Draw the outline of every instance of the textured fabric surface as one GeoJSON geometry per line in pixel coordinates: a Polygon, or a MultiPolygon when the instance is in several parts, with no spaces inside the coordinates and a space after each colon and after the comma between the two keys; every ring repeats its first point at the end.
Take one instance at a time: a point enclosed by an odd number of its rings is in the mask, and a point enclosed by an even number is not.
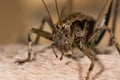
{"type": "MultiPolygon", "coordinates": [[[[62,61],[55,57],[51,49],[51,48],[46,49],[47,46],[48,48],[48,45],[38,46],[34,46],[33,49],[33,53],[36,54],[36,57],[34,61],[25,63],[26,64],[19,65],[14,63],[16,59],[24,59],[27,55],[27,46],[23,45],[6,45],[4,46],[0,46],[0,80],[85,80],[85,78],[90,62],[90,60],[86,57],[82,58],[78,60],[74,60],[70,58],[64,57],[62,61]]],[[[101,49],[98,50],[102,53],[111,53],[109,54],[101,54],[96,56],[99,58],[99,61],[96,61],[94,69],[90,77],[91,79],[89,80],[120,80],[120,75],[119,77],[120,71],[120,63],[119,65],[120,60],[120,56],[114,47],[109,47],[101,49]],[[101,63],[98,62],[100,61],[101,63]],[[100,72],[101,71],[103,72],[100,72]]],[[[60,58],[60,54],[58,52],[58,54],[60,58]]]]}

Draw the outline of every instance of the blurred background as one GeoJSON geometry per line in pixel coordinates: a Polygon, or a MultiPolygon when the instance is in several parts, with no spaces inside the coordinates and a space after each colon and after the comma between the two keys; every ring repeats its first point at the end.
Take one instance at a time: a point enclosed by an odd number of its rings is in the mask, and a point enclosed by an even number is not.
{"type": "MultiPolygon", "coordinates": [[[[26,45],[27,41],[27,36],[28,32],[32,27],[34,28],[38,28],[41,23],[41,20],[45,17],[47,16],[48,18],[48,15],[41,0],[0,0],[0,45],[8,44],[25,43],[26,45]]],[[[90,15],[94,17],[96,19],[99,13],[103,7],[105,3],[106,0],[74,0],[74,8],[73,12],[82,12],[84,14],[90,15]]],[[[54,0],[45,0],[46,3],[49,9],[52,16],[52,18],[55,24],[58,20],[58,18],[56,13],[55,4],[54,0]]],[[[120,16],[120,10],[119,11],[117,21],[117,26],[115,34],[116,37],[118,42],[120,43],[120,22],[119,24],[120,16]]],[[[105,46],[108,42],[108,36],[109,38],[108,32],[100,44],[100,46],[105,46]]],[[[60,11],[66,0],[58,0],[59,11],[60,11]]],[[[50,43],[50,41],[43,38],[40,41],[40,43],[45,44],[50,43]]],[[[46,24],[44,30],[46,30],[50,31],[50,27],[49,29],[48,24],[46,24]]],[[[112,23],[112,18],[111,21],[110,19],[111,23],[112,23]]],[[[118,7],[120,8],[120,6],[118,7]]]]}

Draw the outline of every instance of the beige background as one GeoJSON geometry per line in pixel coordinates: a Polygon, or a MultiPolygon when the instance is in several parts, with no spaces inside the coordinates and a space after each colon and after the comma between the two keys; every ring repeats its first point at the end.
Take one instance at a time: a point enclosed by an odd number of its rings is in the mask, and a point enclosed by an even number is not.
{"type": "MultiPolygon", "coordinates": [[[[29,30],[33,27],[38,27],[40,23],[41,20],[46,16],[48,16],[44,7],[40,0],[0,0],[0,44],[6,44],[22,42],[27,42],[27,34],[29,30]],[[37,15],[36,17],[34,16],[37,15]]],[[[93,16],[95,19],[98,15],[98,14],[102,8],[105,3],[106,0],[74,0],[74,12],[79,11],[85,14],[87,14],[93,16]]],[[[56,13],[54,0],[46,0],[46,3],[49,8],[50,12],[51,12],[52,18],[54,21],[54,23],[57,22],[58,19],[56,13]]],[[[120,31],[119,33],[120,27],[119,28],[120,23],[119,22],[120,18],[119,16],[118,18],[117,21],[117,25],[116,34],[117,40],[120,44],[120,31]]],[[[62,7],[65,1],[66,0],[58,0],[59,8],[60,11],[62,7]]],[[[108,42],[107,37],[107,35],[100,45],[103,46],[108,42]]],[[[42,39],[42,43],[48,43],[48,41],[42,39]]],[[[117,14],[120,16],[119,13],[117,14]]],[[[47,28],[48,30],[50,29],[48,28],[47,28]]]]}

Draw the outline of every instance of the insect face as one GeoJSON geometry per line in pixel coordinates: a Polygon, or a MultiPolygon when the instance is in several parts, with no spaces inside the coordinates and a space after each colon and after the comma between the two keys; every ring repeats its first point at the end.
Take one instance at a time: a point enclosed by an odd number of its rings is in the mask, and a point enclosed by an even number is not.
{"type": "Polygon", "coordinates": [[[56,47],[60,52],[67,52],[72,49],[73,42],[74,40],[74,36],[70,25],[66,24],[62,24],[62,26],[59,24],[58,24],[54,27],[56,27],[53,32],[53,40],[56,47]]]}

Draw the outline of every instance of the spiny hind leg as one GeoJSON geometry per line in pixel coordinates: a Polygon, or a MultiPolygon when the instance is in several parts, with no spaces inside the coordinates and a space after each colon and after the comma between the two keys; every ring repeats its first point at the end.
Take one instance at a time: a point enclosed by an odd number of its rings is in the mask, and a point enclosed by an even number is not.
{"type": "MultiPolygon", "coordinates": [[[[111,29],[114,35],[115,35],[115,32],[117,20],[118,16],[119,6],[120,0],[115,0],[113,1],[115,5],[114,4],[113,16],[112,29],[111,29]]],[[[110,37],[109,42],[108,46],[109,45],[112,45],[112,39],[110,37]]]]}
{"type": "Polygon", "coordinates": [[[98,39],[99,41],[100,36],[99,35],[104,31],[108,31],[110,35],[113,46],[114,44],[115,46],[119,53],[120,53],[120,46],[117,42],[115,37],[112,31],[110,30],[112,29],[110,29],[106,26],[105,25],[99,29],[95,32],[93,36],[90,36],[92,37],[88,40],[89,44],[93,45],[94,43],[95,45],[95,41],[96,43],[98,39]]]}
{"type": "Polygon", "coordinates": [[[27,58],[22,60],[20,59],[16,60],[15,63],[22,64],[23,63],[32,61],[34,58],[31,57],[32,53],[32,47],[34,43],[31,38],[32,33],[36,33],[36,34],[44,37],[50,40],[52,40],[52,34],[48,32],[40,30],[41,29],[32,28],[28,34],[28,40],[29,44],[28,49],[28,54],[27,58]]]}
{"type": "Polygon", "coordinates": [[[108,28],[107,29],[108,33],[109,32],[111,39],[113,45],[115,45],[115,46],[119,53],[120,53],[120,46],[116,40],[116,39],[112,31],[108,28]]]}

